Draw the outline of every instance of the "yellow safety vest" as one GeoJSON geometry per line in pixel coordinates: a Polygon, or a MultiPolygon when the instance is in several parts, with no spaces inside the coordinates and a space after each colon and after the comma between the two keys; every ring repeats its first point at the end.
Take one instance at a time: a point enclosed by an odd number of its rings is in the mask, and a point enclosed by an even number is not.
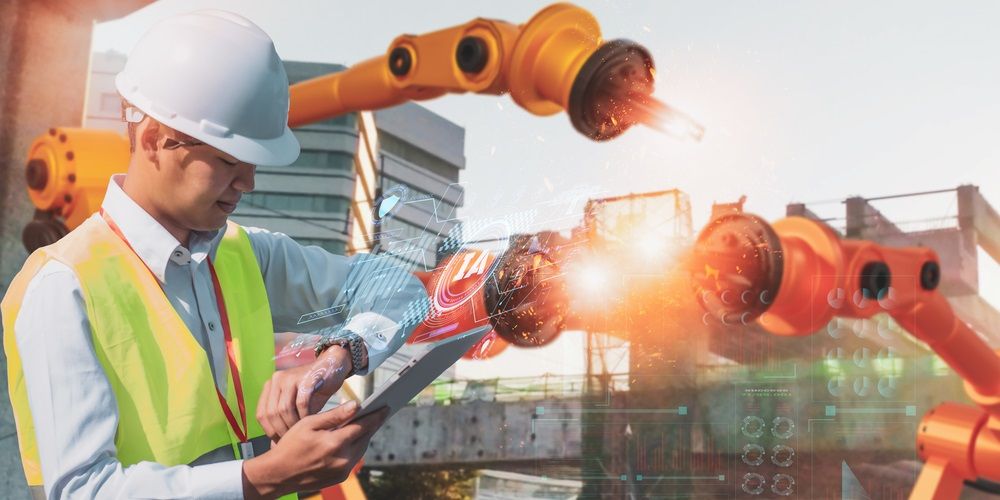
{"type": "MultiPolygon", "coordinates": [[[[50,259],[60,261],[75,272],[82,289],[96,354],[109,380],[116,399],[119,419],[115,442],[118,460],[125,466],[148,460],[168,466],[190,463],[209,452],[230,445],[238,457],[238,440],[222,410],[206,352],[197,342],[140,258],[114,233],[100,216],[94,215],[57,243],[34,251],[11,284],[0,306],[3,315],[4,347],[8,361],[8,381],[24,471],[30,487],[44,485],[22,368],[23,363],[15,342],[14,325],[27,284],[50,259]]],[[[265,435],[255,417],[257,402],[264,384],[274,372],[274,341],[271,315],[261,272],[244,229],[230,222],[213,261],[231,328],[233,349],[246,403],[249,439],[265,435]]],[[[234,415],[239,416],[232,374],[229,369],[226,399],[234,415]]]]}

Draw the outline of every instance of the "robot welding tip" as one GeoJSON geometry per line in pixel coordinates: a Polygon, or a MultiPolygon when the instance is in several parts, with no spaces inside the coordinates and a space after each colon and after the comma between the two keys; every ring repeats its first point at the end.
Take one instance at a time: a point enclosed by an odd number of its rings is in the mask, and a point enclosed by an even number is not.
{"type": "Polygon", "coordinates": [[[632,103],[636,110],[636,121],[656,130],[681,140],[697,142],[701,141],[705,132],[704,127],[687,114],[651,96],[635,96],[632,103]]]}
{"type": "Polygon", "coordinates": [[[573,125],[580,133],[596,141],[603,141],[615,138],[632,126],[641,123],[680,139],[699,141],[704,133],[704,128],[687,115],[669,106],[653,97],[655,77],[656,73],[652,57],[644,47],[628,40],[612,40],[601,45],[586,61],[574,79],[566,109],[573,125]]]}

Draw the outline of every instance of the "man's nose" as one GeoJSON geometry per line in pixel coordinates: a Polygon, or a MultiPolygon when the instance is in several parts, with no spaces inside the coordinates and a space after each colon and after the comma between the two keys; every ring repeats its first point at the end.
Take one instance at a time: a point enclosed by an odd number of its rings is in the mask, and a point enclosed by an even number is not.
{"type": "Polygon", "coordinates": [[[239,191],[244,193],[253,192],[255,185],[255,173],[256,167],[255,165],[247,164],[239,168],[239,172],[233,183],[233,187],[239,191]]]}

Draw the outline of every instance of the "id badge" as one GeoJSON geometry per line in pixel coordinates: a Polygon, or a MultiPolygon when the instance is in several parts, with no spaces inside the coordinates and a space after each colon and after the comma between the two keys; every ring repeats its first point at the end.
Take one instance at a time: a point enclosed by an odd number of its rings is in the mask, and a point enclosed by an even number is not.
{"type": "Polygon", "coordinates": [[[239,445],[241,454],[243,459],[249,459],[254,457],[254,451],[253,446],[251,442],[240,442],[239,445]]]}

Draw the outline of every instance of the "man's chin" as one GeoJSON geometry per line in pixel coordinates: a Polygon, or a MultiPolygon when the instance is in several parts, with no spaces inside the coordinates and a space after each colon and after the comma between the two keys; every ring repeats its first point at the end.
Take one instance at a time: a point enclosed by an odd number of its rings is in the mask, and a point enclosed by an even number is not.
{"type": "Polygon", "coordinates": [[[225,213],[220,215],[215,215],[202,221],[194,227],[194,231],[205,232],[214,232],[227,226],[228,217],[225,213]]]}

